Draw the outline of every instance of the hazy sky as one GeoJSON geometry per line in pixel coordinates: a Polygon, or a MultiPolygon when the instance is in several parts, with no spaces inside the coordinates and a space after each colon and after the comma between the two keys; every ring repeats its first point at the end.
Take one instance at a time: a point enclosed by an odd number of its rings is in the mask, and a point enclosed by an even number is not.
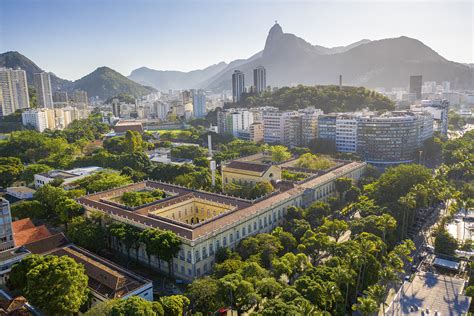
{"type": "Polygon", "coordinates": [[[420,40],[449,60],[474,63],[474,1],[303,1],[236,1],[211,0],[189,1],[113,0],[0,0],[0,52],[16,50],[30,58],[42,68],[69,80],[75,80],[101,66],[108,66],[128,76],[132,70],[142,66],[163,70],[182,70],[187,71],[208,66],[214,63],[248,57],[263,48],[269,28],[278,20],[284,32],[296,34],[311,43],[329,47],[349,44],[364,38],[373,40],[404,35],[420,40]]]}

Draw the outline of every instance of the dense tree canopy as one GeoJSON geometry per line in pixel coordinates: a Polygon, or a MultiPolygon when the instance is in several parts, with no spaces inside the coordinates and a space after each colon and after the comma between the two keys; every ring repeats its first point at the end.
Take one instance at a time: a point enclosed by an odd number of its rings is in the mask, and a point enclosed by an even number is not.
{"type": "Polygon", "coordinates": [[[59,257],[50,255],[45,256],[32,255],[13,267],[11,274],[11,285],[23,292],[26,298],[35,306],[48,314],[55,315],[64,315],[78,312],[81,305],[86,302],[88,295],[88,280],[83,265],[77,263],[72,259],[66,256],[59,257]]]}
{"type": "Polygon", "coordinates": [[[337,86],[307,86],[299,85],[295,87],[284,87],[272,92],[265,92],[257,95],[249,94],[244,94],[241,103],[226,104],[226,107],[250,107],[273,106],[283,110],[295,110],[316,105],[326,113],[333,112],[347,112],[359,110],[366,107],[372,110],[394,110],[394,103],[384,96],[374,91],[361,87],[345,87],[341,89],[337,86]]]}

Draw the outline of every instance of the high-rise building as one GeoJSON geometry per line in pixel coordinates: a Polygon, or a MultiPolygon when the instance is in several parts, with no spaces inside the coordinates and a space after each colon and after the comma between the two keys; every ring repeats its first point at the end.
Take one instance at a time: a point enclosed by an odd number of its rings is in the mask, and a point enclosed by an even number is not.
{"type": "Polygon", "coordinates": [[[121,115],[121,105],[119,99],[116,98],[112,100],[112,112],[115,117],[119,118],[121,115]]]}
{"type": "Polygon", "coordinates": [[[448,81],[443,81],[442,84],[443,92],[450,92],[451,88],[450,90],[450,82],[448,81]]]}
{"type": "Polygon", "coordinates": [[[263,66],[259,66],[253,70],[254,88],[255,93],[260,93],[266,90],[266,70],[263,66]]]}
{"type": "Polygon", "coordinates": [[[68,98],[68,93],[65,91],[55,91],[53,94],[53,102],[58,104],[67,106],[68,104],[69,99],[68,98]]]}
{"type": "Polygon", "coordinates": [[[297,123],[298,123],[299,115],[298,111],[281,111],[271,109],[263,111],[264,135],[264,143],[277,143],[289,146],[296,142],[298,136],[297,132],[298,128],[297,123]]]}
{"type": "Polygon", "coordinates": [[[450,103],[447,100],[444,99],[440,100],[422,100],[421,104],[413,105],[409,108],[413,111],[422,112],[426,112],[430,113],[433,117],[433,131],[438,132],[446,136],[448,132],[448,117],[449,107],[450,103]]]}
{"type": "Polygon", "coordinates": [[[193,109],[194,117],[197,118],[202,118],[206,116],[206,96],[202,90],[198,90],[193,93],[193,109]]]}
{"type": "Polygon", "coordinates": [[[422,114],[406,111],[388,112],[381,115],[364,115],[358,119],[357,142],[357,153],[366,161],[380,167],[385,167],[396,164],[413,162],[417,156],[417,151],[422,145],[425,140],[432,136],[433,132],[433,117],[429,114],[422,114]]]}
{"type": "Polygon", "coordinates": [[[410,82],[409,93],[411,93],[415,94],[416,100],[421,100],[422,88],[423,84],[422,77],[421,75],[417,75],[413,76],[410,76],[410,82]]]}
{"type": "Polygon", "coordinates": [[[26,74],[24,70],[17,69],[17,70],[2,68],[0,70],[0,116],[6,116],[11,114],[20,109],[25,109],[29,108],[29,98],[26,74]]]}
{"type": "Polygon", "coordinates": [[[13,233],[11,221],[10,205],[9,202],[5,199],[0,197],[0,252],[14,247],[15,245],[13,237],[13,233]]]}
{"type": "Polygon", "coordinates": [[[86,91],[79,90],[75,90],[73,95],[73,99],[76,107],[82,110],[83,110],[87,109],[89,105],[88,100],[88,96],[86,91]]]}
{"type": "Polygon", "coordinates": [[[34,84],[36,91],[39,108],[53,108],[53,96],[51,82],[49,73],[46,72],[34,73],[34,84]]]}
{"type": "Polygon", "coordinates": [[[235,103],[240,101],[242,93],[245,91],[245,86],[244,73],[236,69],[232,75],[232,84],[233,102],[235,103]]]}
{"type": "Polygon", "coordinates": [[[299,111],[301,115],[301,146],[307,146],[311,140],[317,138],[318,124],[318,117],[323,114],[323,111],[314,107],[308,107],[299,111]]]}

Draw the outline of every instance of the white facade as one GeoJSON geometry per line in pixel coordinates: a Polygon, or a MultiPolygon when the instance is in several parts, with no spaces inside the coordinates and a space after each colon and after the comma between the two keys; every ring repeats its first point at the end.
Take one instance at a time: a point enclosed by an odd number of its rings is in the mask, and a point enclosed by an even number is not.
{"type": "Polygon", "coordinates": [[[336,148],[338,152],[356,153],[357,149],[357,137],[358,121],[356,116],[346,115],[341,115],[336,118],[336,148]]]}
{"type": "Polygon", "coordinates": [[[60,170],[53,170],[43,173],[34,175],[34,180],[35,188],[39,188],[46,184],[51,182],[58,178],[63,179],[62,187],[68,188],[68,184],[69,184],[82,178],[103,170],[104,169],[100,167],[93,166],[91,167],[77,168],[66,171],[60,170]]]}
{"type": "Polygon", "coordinates": [[[268,111],[266,109],[263,113],[264,135],[264,143],[276,143],[285,144],[289,143],[290,139],[290,117],[299,117],[299,113],[296,111],[276,111],[272,110],[268,111]]]}
{"type": "Polygon", "coordinates": [[[25,126],[30,125],[34,127],[37,131],[42,132],[46,129],[51,128],[49,127],[48,116],[48,110],[46,109],[31,109],[22,113],[22,124],[25,126]]]}

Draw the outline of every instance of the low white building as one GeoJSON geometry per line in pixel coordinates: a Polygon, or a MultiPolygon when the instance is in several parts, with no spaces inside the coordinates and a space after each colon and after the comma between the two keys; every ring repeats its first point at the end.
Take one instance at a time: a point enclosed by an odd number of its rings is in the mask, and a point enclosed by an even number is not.
{"type": "Polygon", "coordinates": [[[50,128],[48,120],[48,109],[29,109],[31,110],[24,111],[22,114],[22,123],[25,127],[29,125],[34,127],[37,131],[42,132],[46,129],[50,128]]]}
{"type": "Polygon", "coordinates": [[[36,190],[29,188],[25,186],[21,186],[17,187],[8,187],[7,190],[7,194],[11,196],[20,200],[28,199],[32,199],[34,194],[36,190]]]}
{"type": "Polygon", "coordinates": [[[36,188],[39,188],[46,184],[51,182],[58,178],[63,180],[62,184],[66,189],[69,184],[94,173],[104,170],[103,168],[95,166],[90,167],[78,168],[65,171],[63,170],[52,170],[47,172],[34,175],[34,183],[36,188]]]}

